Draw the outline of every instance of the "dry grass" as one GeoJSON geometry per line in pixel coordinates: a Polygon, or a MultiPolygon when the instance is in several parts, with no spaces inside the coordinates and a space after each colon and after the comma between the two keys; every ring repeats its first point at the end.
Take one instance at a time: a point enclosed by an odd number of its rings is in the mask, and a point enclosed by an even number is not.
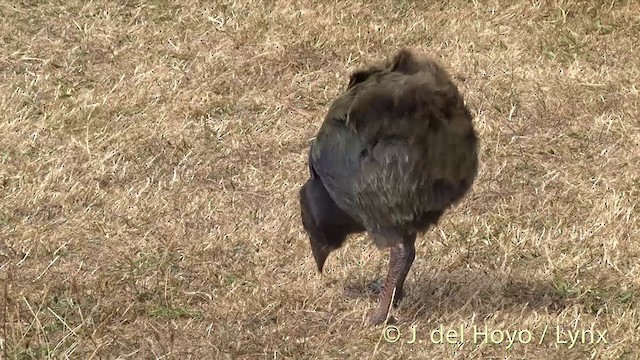
{"type": "Polygon", "coordinates": [[[640,357],[640,224],[638,206],[640,201],[639,4],[635,1],[534,0],[525,2],[493,1],[283,1],[71,1],[0,0],[0,201],[1,353],[8,359],[55,358],[332,359],[355,358],[397,359],[564,358],[631,359],[640,357]],[[345,87],[349,72],[367,62],[381,59],[405,44],[440,58],[454,75],[473,110],[482,141],[481,172],[472,194],[418,241],[418,257],[406,284],[408,295],[398,313],[403,340],[390,344],[381,337],[383,327],[371,328],[362,325],[374,302],[343,297],[346,284],[361,285],[385,274],[388,259],[360,235],[329,259],[325,275],[318,275],[299,218],[297,190],[307,176],[306,150],[332,98],[345,87]],[[486,325],[490,330],[528,330],[534,336],[530,344],[493,344],[474,341],[471,330],[486,325]],[[572,347],[556,342],[555,329],[606,331],[606,343],[579,343],[572,347]],[[429,334],[440,326],[466,330],[464,342],[434,345],[429,334]],[[406,344],[413,324],[422,343],[406,344]]]}

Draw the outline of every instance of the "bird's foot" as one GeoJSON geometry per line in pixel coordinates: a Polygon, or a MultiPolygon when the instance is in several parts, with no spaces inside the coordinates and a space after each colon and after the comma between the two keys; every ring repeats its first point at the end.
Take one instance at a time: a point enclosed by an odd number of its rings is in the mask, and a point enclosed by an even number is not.
{"type": "Polygon", "coordinates": [[[391,324],[398,322],[394,317],[388,314],[388,309],[379,307],[373,311],[369,317],[368,325],[373,326],[379,325],[384,323],[391,324]]]}
{"type": "Polygon", "coordinates": [[[347,298],[355,299],[359,299],[366,298],[372,300],[377,300],[382,292],[383,288],[383,283],[379,280],[375,280],[370,282],[363,286],[360,284],[350,284],[344,287],[344,293],[347,298]]]}

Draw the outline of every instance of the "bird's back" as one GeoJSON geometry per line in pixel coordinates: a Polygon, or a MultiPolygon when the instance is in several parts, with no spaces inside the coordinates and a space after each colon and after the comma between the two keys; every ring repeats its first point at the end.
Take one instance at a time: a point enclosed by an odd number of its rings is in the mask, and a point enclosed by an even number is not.
{"type": "Polygon", "coordinates": [[[330,195],[343,210],[360,221],[371,232],[389,229],[402,233],[421,232],[427,227],[430,213],[441,212],[461,198],[469,189],[476,175],[478,166],[477,153],[478,140],[472,125],[472,117],[456,87],[443,68],[432,60],[417,57],[407,50],[402,50],[387,64],[355,72],[345,93],[334,101],[311,148],[310,163],[314,176],[320,177],[330,195]]]}

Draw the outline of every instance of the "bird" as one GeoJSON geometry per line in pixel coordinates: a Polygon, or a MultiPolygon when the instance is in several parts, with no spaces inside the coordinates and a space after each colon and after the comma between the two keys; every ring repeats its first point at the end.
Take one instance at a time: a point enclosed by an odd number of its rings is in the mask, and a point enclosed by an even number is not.
{"type": "Polygon", "coordinates": [[[308,154],[309,177],[299,190],[300,212],[303,227],[309,239],[317,270],[322,273],[328,254],[342,247],[349,235],[366,232],[380,251],[390,250],[388,272],[379,295],[377,308],[369,315],[369,323],[376,326],[388,320],[392,306],[397,307],[405,296],[404,283],[414,261],[416,237],[437,224],[445,211],[461,201],[470,191],[478,173],[479,137],[473,125],[473,118],[459,90],[442,64],[430,57],[403,46],[385,61],[360,68],[351,73],[346,89],[332,102],[316,135],[310,143],[308,154]]]}

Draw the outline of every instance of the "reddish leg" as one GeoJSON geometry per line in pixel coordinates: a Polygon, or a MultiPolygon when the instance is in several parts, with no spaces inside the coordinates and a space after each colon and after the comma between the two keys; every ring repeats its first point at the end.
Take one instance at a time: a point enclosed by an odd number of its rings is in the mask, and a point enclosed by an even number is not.
{"type": "Polygon", "coordinates": [[[383,323],[386,319],[391,304],[392,296],[394,299],[394,306],[398,305],[404,296],[403,288],[405,280],[415,258],[415,245],[416,234],[404,237],[402,242],[395,245],[391,248],[388,274],[382,291],[379,298],[379,303],[377,308],[371,315],[369,320],[370,324],[375,325],[383,323]]]}

